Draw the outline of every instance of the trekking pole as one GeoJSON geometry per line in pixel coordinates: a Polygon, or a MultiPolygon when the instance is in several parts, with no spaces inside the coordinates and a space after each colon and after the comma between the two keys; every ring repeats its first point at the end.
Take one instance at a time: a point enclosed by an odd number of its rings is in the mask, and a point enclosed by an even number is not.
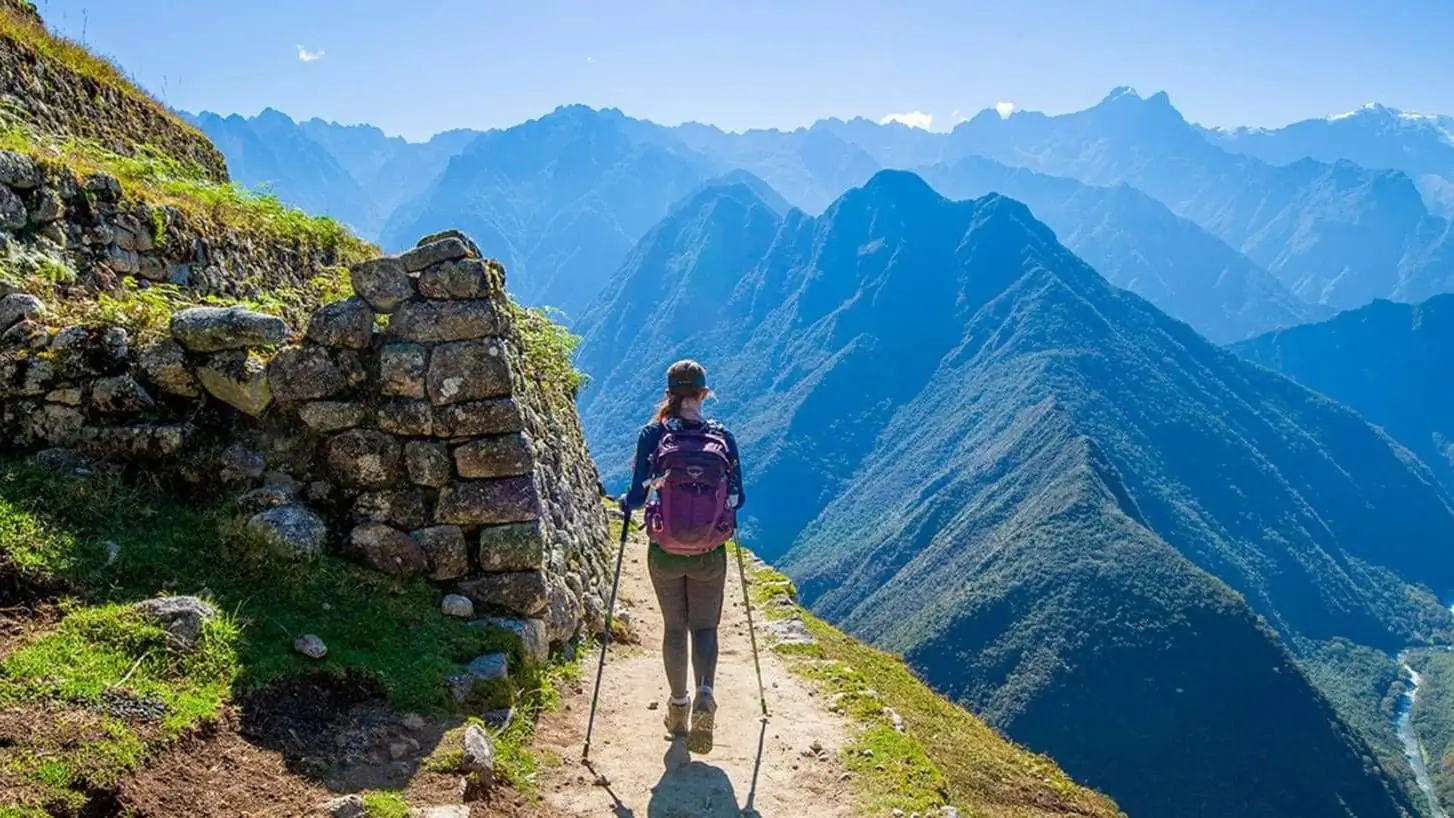
{"type": "Polygon", "coordinates": [[[769,713],[765,697],[765,690],[761,674],[759,657],[752,615],[752,611],[745,568],[744,550],[740,544],[736,548],[745,608],[749,626],[749,632],[759,692],[759,697],[762,714],[764,719],[768,717],[769,713]]]}
{"type": "Polygon", "coordinates": [[[630,525],[630,510],[623,507],[622,520],[622,530],[611,592],[605,619],[605,625],[602,641],[600,658],[595,682],[582,757],[583,762],[588,761],[591,739],[602,677],[612,630],[612,619],[630,525]]]}

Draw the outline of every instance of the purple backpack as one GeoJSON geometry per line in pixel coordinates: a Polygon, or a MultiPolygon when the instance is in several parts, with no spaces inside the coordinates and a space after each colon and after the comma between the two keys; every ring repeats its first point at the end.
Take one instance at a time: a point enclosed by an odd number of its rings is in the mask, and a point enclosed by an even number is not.
{"type": "Polygon", "coordinates": [[[735,511],[726,507],[732,463],[726,438],[719,429],[710,423],[692,429],[675,424],[666,427],[653,456],[653,470],[657,490],[655,500],[645,508],[648,537],[669,553],[689,556],[707,553],[727,542],[735,532],[735,511]]]}

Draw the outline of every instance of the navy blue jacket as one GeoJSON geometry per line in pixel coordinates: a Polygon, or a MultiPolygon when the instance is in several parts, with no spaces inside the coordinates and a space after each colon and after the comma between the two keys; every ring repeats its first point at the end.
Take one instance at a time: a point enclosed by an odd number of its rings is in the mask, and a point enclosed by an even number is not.
{"type": "MultiPolygon", "coordinates": [[[[665,431],[663,424],[653,421],[642,428],[638,436],[632,482],[624,501],[628,509],[639,508],[645,504],[648,490],[647,485],[652,478],[651,459],[665,431]]],[[[713,419],[701,422],[721,432],[726,442],[732,463],[729,475],[729,506],[739,510],[745,503],[745,494],[743,490],[739,453],[735,439],[727,429],[713,419]],[[735,505],[731,501],[735,495],[735,505]]],[[[670,424],[681,424],[689,429],[698,426],[699,422],[670,417],[666,422],[670,424]]]]}

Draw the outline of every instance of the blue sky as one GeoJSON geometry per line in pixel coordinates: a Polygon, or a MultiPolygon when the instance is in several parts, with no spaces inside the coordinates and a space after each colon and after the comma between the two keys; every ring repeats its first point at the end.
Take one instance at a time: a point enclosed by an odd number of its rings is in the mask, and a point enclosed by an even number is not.
{"type": "Polygon", "coordinates": [[[998,101],[1055,113],[1088,107],[1116,85],[1132,85],[1144,94],[1164,89],[1189,119],[1211,125],[1273,125],[1350,110],[1371,101],[1422,112],[1454,114],[1454,3],[1437,0],[1388,2],[1253,0],[1018,0],[1011,2],[808,0],[411,0],[35,0],[52,27],[110,57],[173,107],[252,115],[269,105],[301,119],[316,116],[347,123],[368,122],[415,140],[451,127],[505,127],[576,101],[670,124],[693,119],[729,128],[792,127],[823,117],[923,112],[939,130],[998,101]]]}

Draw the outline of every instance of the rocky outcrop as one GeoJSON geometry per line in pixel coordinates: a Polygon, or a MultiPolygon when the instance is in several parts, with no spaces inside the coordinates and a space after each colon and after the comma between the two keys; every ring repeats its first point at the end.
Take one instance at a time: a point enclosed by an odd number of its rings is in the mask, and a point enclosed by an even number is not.
{"type": "Polygon", "coordinates": [[[51,134],[90,139],[119,154],[132,154],[145,148],[160,149],[168,155],[196,166],[215,182],[228,181],[226,163],[219,151],[199,132],[124,78],[118,68],[72,44],[51,37],[33,6],[24,0],[5,0],[0,3],[0,100],[8,110],[51,134]]]}
{"type": "Polygon", "coordinates": [[[0,436],[19,449],[68,447],[95,461],[138,466],[206,492],[222,486],[238,494],[246,529],[278,559],[305,559],[329,549],[386,574],[425,577],[439,584],[453,612],[468,607],[520,635],[527,660],[543,658],[545,645],[574,636],[583,622],[600,623],[610,548],[596,470],[586,449],[570,386],[534,370],[505,293],[503,268],[478,256],[471,242],[456,234],[436,238],[401,256],[362,263],[351,271],[358,294],[322,306],[307,318],[305,333],[276,318],[235,307],[192,307],[171,315],[169,338],[137,344],[118,326],[50,326],[48,306],[24,293],[0,297],[0,436]]]}

